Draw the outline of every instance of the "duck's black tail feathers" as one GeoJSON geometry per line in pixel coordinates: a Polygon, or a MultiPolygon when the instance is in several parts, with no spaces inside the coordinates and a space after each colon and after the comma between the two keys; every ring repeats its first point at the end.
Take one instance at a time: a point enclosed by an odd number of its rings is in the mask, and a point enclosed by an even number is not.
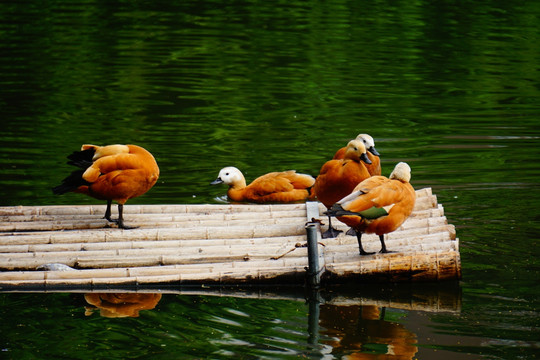
{"type": "Polygon", "coordinates": [[[358,216],[358,213],[351,212],[344,209],[342,207],[340,204],[333,204],[331,208],[327,210],[324,214],[330,217],[336,217],[349,215],[353,215],[358,216]]]}
{"type": "Polygon", "coordinates": [[[94,147],[86,150],[73,152],[72,154],[68,156],[69,162],[68,160],[67,164],[72,165],[78,167],[82,169],[86,169],[90,166],[91,166],[93,162],[92,158],[93,158],[95,151],[94,147]]]}
{"type": "Polygon", "coordinates": [[[358,216],[370,220],[377,219],[383,216],[387,216],[389,214],[384,207],[378,208],[374,206],[368,209],[358,212],[354,212],[343,209],[342,205],[335,203],[331,208],[327,210],[324,214],[331,217],[348,216],[358,216]]]}
{"type": "Polygon", "coordinates": [[[73,152],[72,154],[68,156],[69,162],[68,160],[67,164],[75,166],[81,169],[74,171],[68,176],[63,180],[61,184],[53,188],[52,190],[54,194],[58,195],[73,191],[81,186],[90,184],[82,178],[82,176],[86,169],[91,166],[93,162],[92,159],[96,150],[92,148],[86,150],[73,152]]]}
{"type": "Polygon", "coordinates": [[[70,175],[63,180],[61,184],[53,188],[52,187],[52,192],[56,195],[58,195],[73,191],[81,186],[85,185],[89,185],[90,183],[84,180],[82,176],[85,170],[77,170],[73,171],[70,175]]]}

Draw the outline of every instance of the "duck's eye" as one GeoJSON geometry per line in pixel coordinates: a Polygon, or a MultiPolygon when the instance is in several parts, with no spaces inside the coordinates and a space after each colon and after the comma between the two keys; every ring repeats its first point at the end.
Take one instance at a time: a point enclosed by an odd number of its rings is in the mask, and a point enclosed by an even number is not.
{"type": "Polygon", "coordinates": [[[228,173],[224,174],[227,176],[230,174],[228,173]]]}
{"type": "Polygon", "coordinates": [[[353,148],[355,149],[353,150],[358,151],[358,148],[356,147],[353,148]]]}

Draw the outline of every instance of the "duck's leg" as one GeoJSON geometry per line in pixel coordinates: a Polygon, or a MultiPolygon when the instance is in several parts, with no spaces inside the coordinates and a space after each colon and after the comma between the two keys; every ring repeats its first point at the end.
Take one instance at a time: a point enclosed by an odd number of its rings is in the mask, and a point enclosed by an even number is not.
{"type": "Polygon", "coordinates": [[[334,238],[338,236],[342,231],[337,229],[333,228],[331,222],[331,217],[329,216],[328,218],[329,222],[329,226],[327,230],[323,233],[322,234],[322,238],[334,238]]]}
{"type": "Polygon", "coordinates": [[[111,219],[111,210],[112,200],[107,200],[107,206],[106,211],[104,217],[104,218],[110,222],[116,222],[116,220],[111,219]]]}
{"type": "Polygon", "coordinates": [[[362,234],[362,232],[358,231],[356,231],[357,241],[358,239],[359,251],[360,255],[370,255],[375,253],[373,252],[366,252],[363,248],[361,240],[362,234]]]}
{"type": "Polygon", "coordinates": [[[390,253],[393,251],[388,251],[385,244],[384,239],[384,235],[379,235],[380,240],[381,244],[381,250],[378,252],[383,253],[390,253]]]}
{"type": "Polygon", "coordinates": [[[134,229],[137,227],[131,227],[124,224],[123,217],[123,204],[118,204],[119,217],[117,221],[118,227],[124,229],[128,230],[129,229],[134,229]]]}

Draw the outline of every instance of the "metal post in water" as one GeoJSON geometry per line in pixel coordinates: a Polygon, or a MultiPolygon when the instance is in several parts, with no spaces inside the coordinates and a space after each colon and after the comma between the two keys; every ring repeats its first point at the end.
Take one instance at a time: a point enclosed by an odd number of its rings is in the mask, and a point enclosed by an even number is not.
{"type": "Polygon", "coordinates": [[[319,339],[319,332],[320,310],[320,305],[321,301],[318,289],[311,289],[311,295],[308,300],[309,307],[308,320],[308,343],[315,346],[318,345],[319,339]]]}
{"type": "Polygon", "coordinates": [[[313,223],[307,223],[306,228],[307,233],[308,261],[308,282],[310,286],[314,287],[318,287],[320,284],[320,268],[319,264],[318,243],[318,229],[317,224],[313,223]]]}

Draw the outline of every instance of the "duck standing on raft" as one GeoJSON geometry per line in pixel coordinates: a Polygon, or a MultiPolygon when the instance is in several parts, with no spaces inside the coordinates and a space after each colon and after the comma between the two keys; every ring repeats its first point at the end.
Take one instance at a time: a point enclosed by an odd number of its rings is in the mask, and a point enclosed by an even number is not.
{"type": "Polygon", "coordinates": [[[105,146],[83,145],[81,151],[75,152],[68,156],[69,164],[81,168],[74,171],[57,186],[52,189],[54,194],[63,194],[69,192],[82,193],[98,199],[107,201],[107,207],[104,218],[111,222],[117,223],[119,228],[126,229],[133,228],[125,225],[123,217],[123,205],[130,199],[142,195],[154,186],[159,176],[159,168],[152,154],[140,146],[134,145],[122,145],[118,144],[105,146]],[[117,220],[111,219],[111,204],[113,200],[117,202],[119,215],[117,220]]]}
{"type": "Polygon", "coordinates": [[[381,248],[380,253],[388,253],[384,240],[384,235],[394,231],[409,217],[413,210],[416,197],[414,189],[410,183],[411,175],[411,169],[407,163],[399,162],[388,178],[381,176],[374,176],[367,179],[356,186],[352,193],[333,205],[325,214],[336,217],[342,222],[352,227],[356,232],[360,255],[370,255],[363,248],[361,240],[363,233],[374,233],[380,236],[381,248]]]}
{"type": "Polygon", "coordinates": [[[306,200],[309,196],[309,190],[313,185],[315,180],[312,176],[305,174],[299,174],[292,170],[281,172],[273,172],[260,176],[248,185],[241,171],[235,167],[226,167],[221,169],[217,179],[210,183],[214,185],[223,183],[229,186],[227,194],[230,199],[237,202],[254,202],[258,203],[273,202],[284,203],[302,201],[306,200]]]}
{"type": "MultiPolygon", "coordinates": [[[[365,164],[371,164],[366,153],[366,148],[361,140],[352,140],[347,144],[344,159],[333,159],[326,162],[322,167],[313,187],[311,198],[316,198],[329,209],[335,203],[352,192],[356,185],[370,176],[365,164]]],[[[332,227],[331,220],[329,216],[329,229],[322,234],[322,238],[332,238],[337,236],[341,231],[332,227]]]]}

